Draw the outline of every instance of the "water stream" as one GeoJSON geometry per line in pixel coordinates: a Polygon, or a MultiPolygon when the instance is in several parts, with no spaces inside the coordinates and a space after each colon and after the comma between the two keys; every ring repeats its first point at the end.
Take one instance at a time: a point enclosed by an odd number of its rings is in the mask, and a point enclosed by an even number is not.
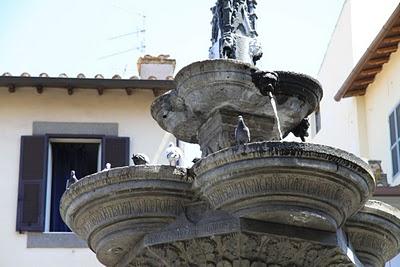
{"type": "Polygon", "coordinates": [[[283,136],[281,128],[280,120],[278,114],[276,102],[276,100],[274,96],[270,91],[269,93],[269,97],[270,95],[271,102],[274,112],[277,123],[277,127],[279,132],[280,141],[284,140],[283,139],[283,136]]]}

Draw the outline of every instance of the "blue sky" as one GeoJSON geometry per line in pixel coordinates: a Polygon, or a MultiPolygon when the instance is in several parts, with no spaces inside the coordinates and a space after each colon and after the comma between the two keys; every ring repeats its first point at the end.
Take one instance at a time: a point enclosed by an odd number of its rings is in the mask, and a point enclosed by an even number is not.
{"type": "MultiPolygon", "coordinates": [[[[34,75],[46,72],[53,76],[65,72],[69,76],[75,76],[81,72],[90,77],[102,72],[107,78],[118,72],[125,78],[136,74],[136,60],[143,53],[136,49],[144,39],[146,46],[145,54],[169,54],[177,60],[177,70],[192,62],[207,58],[210,44],[210,25],[211,15],[210,8],[216,0],[148,0],[144,1],[134,0],[0,0],[0,73],[8,71],[17,76],[26,71],[34,75]],[[146,34],[133,34],[125,37],[109,40],[113,37],[140,30],[146,28],[146,34]],[[133,51],[110,57],[105,56],[130,49],[133,51]],[[146,16],[144,28],[142,15],[146,16]]],[[[258,7],[258,31],[265,55],[259,64],[259,68],[273,70],[289,70],[302,72],[315,76],[322,60],[344,0],[260,0],[258,7]]]]}

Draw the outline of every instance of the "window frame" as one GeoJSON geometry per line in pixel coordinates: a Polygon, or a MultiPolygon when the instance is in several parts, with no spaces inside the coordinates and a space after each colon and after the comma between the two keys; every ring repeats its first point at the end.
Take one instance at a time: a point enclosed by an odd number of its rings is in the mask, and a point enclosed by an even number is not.
{"type": "Polygon", "coordinates": [[[314,115],[315,131],[315,135],[316,135],[320,132],[322,128],[322,124],[321,109],[319,103],[317,107],[315,110],[314,115]]]}
{"type": "Polygon", "coordinates": [[[94,132],[87,134],[90,130],[88,126],[91,123],[82,123],[77,126],[85,126],[80,134],[81,128],[72,129],[78,133],[70,134],[71,130],[68,130],[66,134],[52,133],[54,126],[50,121],[49,125],[42,130],[50,132],[46,134],[21,135],[18,183],[18,191],[16,221],[16,231],[21,233],[26,232],[36,232],[43,233],[45,230],[45,216],[48,167],[47,157],[49,138],[70,138],[97,139],[101,140],[101,169],[105,168],[106,162],[110,162],[113,167],[128,166],[130,162],[131,144],[130,137],[118,135],[117,130],[114,130],[112,135],[106,134],[110,131],[96,133],[97,129],[93,129],[94,132]],[[33,197],[39,208],[32,213],[25,209],[33,203],[26,197],[33,197]],[[32,191],[31,184],[38,185],[40,191],[34,192],[32,191]],[[38,151],[42,156],[38,157],[38,151]]]}
{"type": "Polygon", "coordinates": [[[400,103],[399,103],[389,112],[388,119],[389,139],[389,149],[391,169],[392,176],[392,180],[393,180],[398,177],[399,177],[400,171],[400,141],[400,133],[399,129],[398,120],[400,120],[400,118],[397,118],[397,111],[398,107],[400,110],[400,103]],[[394,132],[395,140],[393,144],[392,143],[390,118],[393,113],[394,119],[394,132]],[[393,160],[394,162],[392,151],[396,146],[397,166],[397,171],[398,172],[394,173],[394,169],[393,160]]]}

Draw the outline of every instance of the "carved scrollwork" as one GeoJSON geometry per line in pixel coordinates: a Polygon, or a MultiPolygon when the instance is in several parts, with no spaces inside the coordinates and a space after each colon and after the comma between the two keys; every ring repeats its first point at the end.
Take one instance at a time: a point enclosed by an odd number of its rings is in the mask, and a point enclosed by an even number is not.
{"type": "Polygon", "coordinates": [[[142,256],[134,259],[131,263],[130,267],[137,267],[140,262],[144,262],[144,258],[150,258],[146,262],[157,262],[157,265],[145,265],[150,267],[161,266],[172,266],[181,267],[185,266],[224,267],[265,267],[274,266],[278,267],[291,266],[324,267],[333,266],[354,266],[354,264],[335,247],[329,247],[314,243],[281,237],[243,233],[234,233],[225,235],[182,241],[178,241],[167,244],[158,245],[147,248],[142,256]]]}

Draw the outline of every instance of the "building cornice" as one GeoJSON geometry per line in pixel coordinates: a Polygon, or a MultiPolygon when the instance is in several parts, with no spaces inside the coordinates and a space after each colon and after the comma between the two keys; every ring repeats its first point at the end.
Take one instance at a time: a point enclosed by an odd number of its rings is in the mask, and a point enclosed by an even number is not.
{"type": "Polygon", "coordinates": [[[97,78],[79,78],[57,77],[40,77],[18,76],[12,76],[4,75],[0,77],[0,87],[8,88],[9,92],[11,93],[15,92],[17,88],[26,87],[35,87],[38,93],[42,93],[44,88],[50,89],[53,88],[63,88],[67,90],[70,95],[74,93],[74,89],[96,89],[100,95],[103,94],[104,90],[125,90],[128,95],[132,94],[132,90],[139,89],[144,89],[153,90],[154,94],[157,95],[161,92],[167,91],[175,88],[175,80],[157,80],[127,79],[115,78],[111,79],[97,78]]]}

